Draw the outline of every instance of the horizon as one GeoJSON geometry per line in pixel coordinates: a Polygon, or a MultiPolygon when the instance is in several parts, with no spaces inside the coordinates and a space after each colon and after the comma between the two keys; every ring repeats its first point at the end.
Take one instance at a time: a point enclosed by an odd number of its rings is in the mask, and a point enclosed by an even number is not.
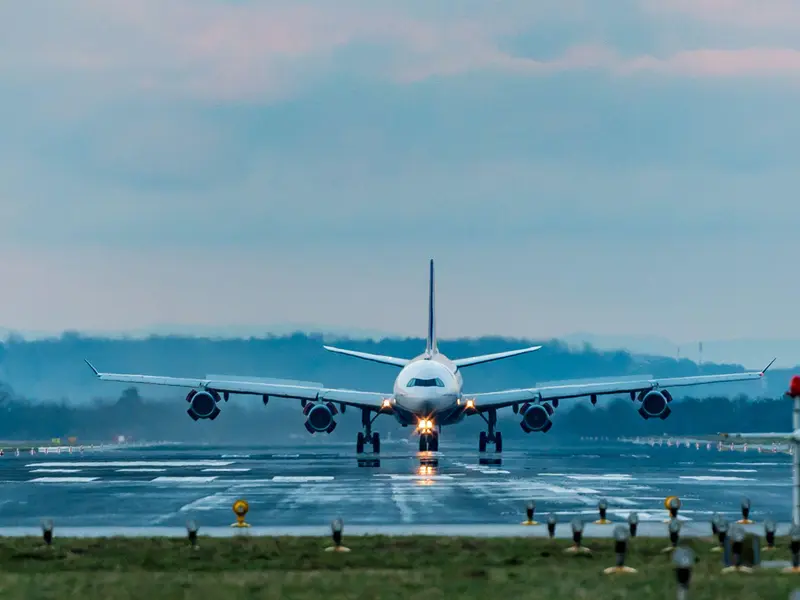
{"type": "Polygon", "coordinates": [[[800,290],[793,244],[799,132],[800,6],[777,0],[765,8],[744,0],[633,0],[611,7],[587,0],[482,2],[373,4],[363,0],[235,2],[200,0],[113,2],[43,0],[43,4],[9,3],[0,6],[0,20],[18,24],[0,40],[0,98],[9,120],[0,139],[0,323],[18,331],[138,331],[166,322],[181,328],[249,327],[253,323],[319,323],[336,330],[395,331],[404,336],[424,331],[426,261],[437,260],[438,331],[442,337],[493,335],[551,339],[590,331],[592,336],[655,336],[669,341],[786,340],[800,290]]]}

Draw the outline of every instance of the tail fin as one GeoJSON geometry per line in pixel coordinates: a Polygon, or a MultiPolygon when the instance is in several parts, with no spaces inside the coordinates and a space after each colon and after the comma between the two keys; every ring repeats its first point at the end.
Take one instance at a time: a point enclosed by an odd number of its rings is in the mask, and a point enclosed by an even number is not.
{"type": "Polygon", "coordinates": [[[426,354],[430,355],[438,352],[435,325],[435,291],[434,268],[434,262],[432,258],[430,261],[429,282],[428,315],[428,321],[426,347],[426,354]]]}

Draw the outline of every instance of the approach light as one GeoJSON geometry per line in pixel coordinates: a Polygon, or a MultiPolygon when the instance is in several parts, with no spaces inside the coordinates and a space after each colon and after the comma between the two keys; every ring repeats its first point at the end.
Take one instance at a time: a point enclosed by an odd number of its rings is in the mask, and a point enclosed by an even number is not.
{"type": "Polygon", "coordinates": [[[556,528],[557,520],[554,514],[549,514],[547,520],[547,524],[548,534],[551,539],[554,537],[556,528]]]}
{"type": "Polygon", "coordinates": [[[608,507],[608,503],[606,499],[601,499],[598,504],[599,519],[594,523],[599,524],[609,524],[610,522],[606,517],[608,507]]]}
{"type": "Polygon", "coordinates": [[[43,539],[47,545],[51,545],[52,541],[54,524],[51,519],[45,519],[47,520],[42,520],[41,524],[43,539]]]}
{"type": "Polygon", "coordinates": [[[695,556],[691,549],[682,547],[676,549],[673,555],[673,563],[675,567],[676,578],[679,591],[679,598],[685,598],[687,595],[693,567],[695,563],[695,556]]]}
{"type": "Polygon", "coordinates": [[[774,520],[770,519],[767,519],[764,524],[765,536],[767,545],[763,550],[770,551],[775,550],[775,537],[777,526],[774,520]]]}
{"type": "Polygon", "coordinates": [[[573,545],[565,550],[565,552],[576,553],[581,553],[585,554],[590,552],[589,549],[581,545],[584,526],[583,522],[580,518],[576,517],[571,522],[573,545]]]}
{"type": "Polygon", "coordinates": [[[749,517],[751,506],[750,500],[744,497],[741,503],[741,508],[742,518],[736,523],[741,524],[752,524],[753,522],[749,517]]]}
{"type": "Polygon", "coordinates": [[[336,552],[349,552],[350,549],[342,545],[343,523],[342,518],[336,518],[331,524],[331,532],[334,545],[325,549],[325,551],[336,552]]]}
{"type": "Polygon", "coordinates": [[[616,563],[614,567],[609,567],[604,570],[605,574],[635,573],[635,569],[624,565],[625,558],[629,536],[629,530],[623,525],[619,525],[614,528],[613,534],[615,543],[616,563]]]}
{"type": "Polygon", "coordinates": [[[186,523],[187,535],[189,540],[193,548],[197,549],[197,538],[198,528],[196,523],[192,519],[186,523]]]}
{"type": "Polygon", "coordinates": [[[630,537],[636,537],[637,533],[638,526],[639,520],[637,512],[631,512],[628,517],[628,521],[630,537]]]}
{"type": "Polygon", "coordinates": [[[539,523],[534,520],[535,507],[536,507],[535,501],[531,500],[526,507],[526,512],[527,520],[521,523],[524,525],[538,525],[539,523]]]}

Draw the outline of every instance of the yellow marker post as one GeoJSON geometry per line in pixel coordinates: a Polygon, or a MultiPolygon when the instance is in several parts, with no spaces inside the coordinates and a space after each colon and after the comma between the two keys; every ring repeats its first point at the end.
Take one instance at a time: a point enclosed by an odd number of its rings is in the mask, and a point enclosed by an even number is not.
{"type": "Polygon", "coordinates": [[[250,525],[244,521],[245,517],[249,510],[249,506],[245,499],[239,499],[234,502],[232,509],[236,516],[237,522],[232,524],[231,527],[235,527],[239,528],[250,527],[250,525]]]}
{"type": "Polygon", "coordinates": [[[678,512],[681,507],[681,503],[680,499],[676,496],[670,496],[665,499],[664,504],[665,509],[669,512],[669,517],[663,522],[670,523],[674,519],[678,519],[678,512]]]}
{"type": "Polygon", "coordinates": [[[539,525],[539,523],[534,520],[535,502],[531,501],[526,507],[526,520],[521,523],[522,525],[527,526],[539,525]]]}

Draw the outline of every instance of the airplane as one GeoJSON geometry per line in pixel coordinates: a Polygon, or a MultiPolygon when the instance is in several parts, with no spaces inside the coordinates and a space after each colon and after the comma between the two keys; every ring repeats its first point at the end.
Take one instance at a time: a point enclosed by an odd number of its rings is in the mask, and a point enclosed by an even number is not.
{"type": "Polygon", "coordinates": [[[462,371],[469,367],[518,356],[540,350],[541,345],[485,355],[451,359],[439,351],[436,332],[434,263],[431,259],[429,272],[426,351],[411,359],[380,355],[324,345],[324,349],[341,355],[394,366],[400,368],[391,393],[326,388],[322,384],[207,374],[205,379],[181,378],[136,374],[100,373],[89,361],[85,361],[99,380],[192,388],[185,398],[190,406],[187,412],[194,419],[215,419],[220,413],[219,405],[222,399],[227,402],[231,394],[260,395],[265,406],[271,397],[300,400],[308,433],[331,433],[336,427],[336,415],[350,407],[361,411],[362,431],[357,434],[356,451],[360,455],[370,445],[373,454],[380,454],[380,435],[372,430],[373,422],[381,415],[392,415],[403,427],[414,426],[419,437],[419,452],[438,452],[440,428],[459,423],[467,416],[479,415],[488,426],[479,436],[479,452],[483,453],[491,443],[498,454],[503,450],[502,434],[496,428],[498,410],[509,407],[521,417],[520,427],[527,433],[549,431],[552,426],[552,415],[562,399],[589,397],[594,406],[598,396],[629,394],[632,401],[640,404],[638,412],[643,419],[666,419],[671,413],[669,388],[761,379],[774,360],[763,371],[687,377],[586,383],[573,383],[469,394],[463,391],[462,371]]]}

